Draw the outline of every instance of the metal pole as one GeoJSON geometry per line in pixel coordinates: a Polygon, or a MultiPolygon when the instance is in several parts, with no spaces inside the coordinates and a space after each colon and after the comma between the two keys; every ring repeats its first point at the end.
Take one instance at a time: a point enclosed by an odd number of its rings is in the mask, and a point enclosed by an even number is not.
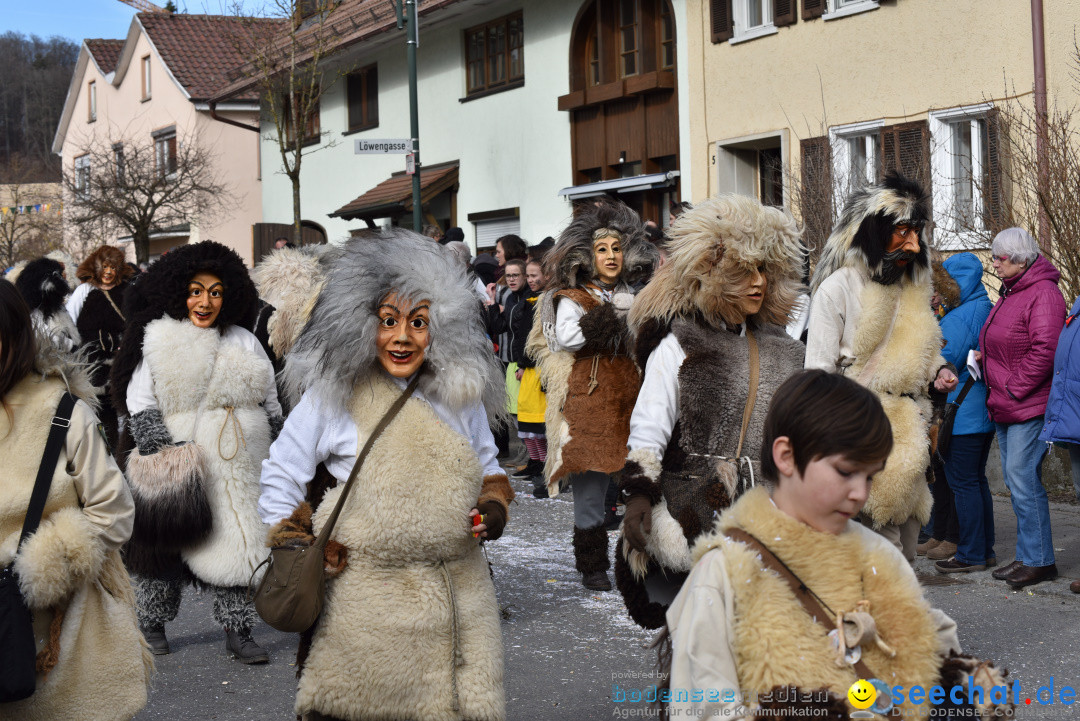
{"type": "Polygon", "coordinates": [[[414,171],[412,183],[413,223],[413,231],[420,234],[423,229],[422,221],[423,217],[421,195],[421,172],[418,109],[417,70],[417,51],[419,35],[417,16],[417,0],[404,0],[406,9],[407,55],[408,64],[411,136],[414,144],[414,171]]]}
{"type": "Polygon", "coordinates": [[[1036,119],[1037,186],[1039,195],[1038,242],[1043,251],[1049,250],[1050,236],[1049,220],[1043,203],[1049,191],[1048,128],[1048,119],[1043,6],[1042,0],[1031,0],[1034,73],[1034,95],[1036,119]]]}

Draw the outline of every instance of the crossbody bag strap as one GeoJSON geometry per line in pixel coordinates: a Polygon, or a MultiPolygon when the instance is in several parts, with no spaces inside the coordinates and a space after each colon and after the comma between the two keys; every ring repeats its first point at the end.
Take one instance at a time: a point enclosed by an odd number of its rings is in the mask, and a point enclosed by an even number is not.
{"type": "Polygon", "coordinates": [[[332,512],[314,543],[316,547],[322,548],[326,546],[331,532],[342,509],[345,501],[353,485],[359,470],[370,451],[375,441],[396,416],[413,393],[419,382],[422,373],[418,372],[402,393],[384,415],[369,436],[364,446],[358,455],[347,481],[338,499],[332,512]]]}
{"type": "MultiPolygon", "coordinates": [[[[797,599],[811,617],[828,631],[836,630],[836,620],[825,610],[803,582],[766,546],[750,533],[739,527],[733,527],[725,530],[725,535],[732,540],[743,543],[758,552],[764,565],[786,581],[797,599]]],[[[851,665],[862,679],[879,678],[860,660],[851,665]]]]}
{"type": "Polygon", "coordinates": [[[70,392],[65,392],[61,397],[56,413],[52,420],[49,434],[47,439],[19,541],[19,546],[38,529],[61,451],[66,438],[71,416],[76,400],[70,392]]]}
{"type": "Polygon", "coordinates": [[[969,392],[975,383],[975,379],[969,375],[968,379],[965,383],[961,391],[953,402],[957,406],[961,405],[969,392]]]}
{"type": "Polygon", "coordinates": [[[741,428],[735,458],[740,458],[747,430],[756,402],[756,398],[759,382],[760,369],[759,360],[759,348],[755,337],[747,326],[746,333],[749,349],[749,384],[748,395],[743,414],[741,428]]]}

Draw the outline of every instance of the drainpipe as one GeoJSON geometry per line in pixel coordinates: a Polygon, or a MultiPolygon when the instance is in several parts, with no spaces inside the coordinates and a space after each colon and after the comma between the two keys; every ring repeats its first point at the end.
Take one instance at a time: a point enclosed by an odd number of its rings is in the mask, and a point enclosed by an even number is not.
{"type": "MultiPolygon", "coordinates": [[[[1046,198],[1048,191],[1049,180],[1048,139],[1048,120],[1045,51],[1043,4],[1042,0],[1031,0],[1033,53],[1034,65],[1034,93],[1036,121],[1037,186],[1040,196],[1046,198]]],[[[1039,245],[1044,251],[1048,250],[1050,229],[1048,215],[1040,201],[1038,236],[1039,245]]]]}
{"type": "Polygon", "coordinates": [[[210,115],[214,120],[240,128],[256,132],[260,132],[260,128],[219,116],[216,111],[217,101],[211,101],[209,104],[210,115]]]}

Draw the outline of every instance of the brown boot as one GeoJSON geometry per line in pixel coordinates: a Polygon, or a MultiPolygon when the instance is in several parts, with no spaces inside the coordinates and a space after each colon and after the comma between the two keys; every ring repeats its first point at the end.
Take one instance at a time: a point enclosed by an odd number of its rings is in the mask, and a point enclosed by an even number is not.
{"type": "Polygon", "coordinates": [[[916,545],[916,554],[919,556],[925,556],[931,550],[935,548],[943,542],[934,538],[930,538],[927,542],[916,545]]]}
{"type": "Polygon", "coordinates": [[[957,551],[957,544],[947,541],[943,541],[935,547],[929,550],[926,555],[927,559],[935,561],[946,560],[953,557],[957,551]]]}

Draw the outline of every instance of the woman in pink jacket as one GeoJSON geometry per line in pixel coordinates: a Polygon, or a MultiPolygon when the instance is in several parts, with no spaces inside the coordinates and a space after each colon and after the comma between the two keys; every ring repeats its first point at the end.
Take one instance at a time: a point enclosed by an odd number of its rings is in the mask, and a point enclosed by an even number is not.
{"type": "Polygon", "coordinates": [[[1052,380],[1054,354],[1067,308],[1057,285],[1061,273],[1041,254],[1035,240],[1021,228],[1009,228],[996,235],[992,247],[994,272],[1003,280],[1001,294],[980,333],[983,372],[988,390],[987,409],[995,426],[1005,480],[1017,520],[1016,560],[991,574],[1016,589],[1057,577],[1047,495],[1041,480],[1041,464],[1048,448],[1038,440],[1052,380]]]}

